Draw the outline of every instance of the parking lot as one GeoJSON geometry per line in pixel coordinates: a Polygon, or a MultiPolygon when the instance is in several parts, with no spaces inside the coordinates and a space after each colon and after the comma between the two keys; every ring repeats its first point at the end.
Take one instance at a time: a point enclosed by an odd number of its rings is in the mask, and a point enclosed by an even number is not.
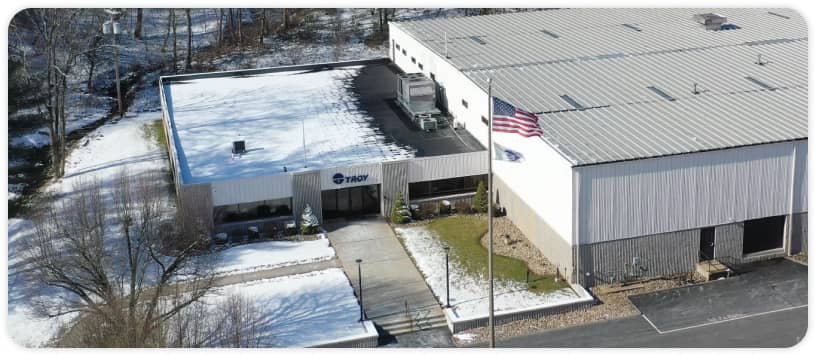
{"type": "Polygon", "coordinates": [[[633,296],[629,298],[641,312],[646,320],[660,333],[668,333],[711,324],[777,312],[802,308],[806,310],[807,302],[807,267],[785,259],[777,259],[752,265],[747,272],[728,279],[686,287],[633,296]]]}

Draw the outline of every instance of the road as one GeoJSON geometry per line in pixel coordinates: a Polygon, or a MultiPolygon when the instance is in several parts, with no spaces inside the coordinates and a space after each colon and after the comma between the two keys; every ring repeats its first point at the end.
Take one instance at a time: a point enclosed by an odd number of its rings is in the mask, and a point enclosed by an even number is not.
{"type": "Polygon", "coordinates": [[[642,316],[631,317],[562,329],[497,341],[498,347],[533,347],[548,348],[607,347],[611,348],[620,347],[699,347],[703,348],[722,347],[784,347],[793,346],[801,340],[807,331],[807,307],[803,307],[745,317],[715,324],[703,324],[676,331],[660,333],[642,316]]]}

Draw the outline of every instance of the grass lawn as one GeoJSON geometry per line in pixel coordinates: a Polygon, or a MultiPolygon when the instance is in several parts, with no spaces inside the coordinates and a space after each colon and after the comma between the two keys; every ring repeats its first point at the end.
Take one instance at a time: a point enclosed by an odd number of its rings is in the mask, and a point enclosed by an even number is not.
{"type": "MultiPolygon", "coordinates": [[[[428,224],[428,228],[435,232],[442,242],[451,248],[451,258],[462,265],[469,273],[488,275],[488,251],[480,242],[481,237],[488,231],[487,221],[473,216],[457,216],[435,219],[428,224]]],[[[527,265],[524,261],[513,258],[498,255],[494,253],[494,276],[498,279],[526,282],[527,265]]],[[[530,272],[530,283],[528,283],[529,290],[535,292],[546,292],[568,287],[568,284],[563,281],[555,282],[553,275],[538,275],[530,272]]]]}
{"type": "Polygon", "coordinates": [[[167,142],[163,124],[161,120],[155,120],[155,121],[148,123],[143,126],[143,131],[145,136],[149,139],[153,140],[161,147],[166,151],[167,149],[167,142]]]}

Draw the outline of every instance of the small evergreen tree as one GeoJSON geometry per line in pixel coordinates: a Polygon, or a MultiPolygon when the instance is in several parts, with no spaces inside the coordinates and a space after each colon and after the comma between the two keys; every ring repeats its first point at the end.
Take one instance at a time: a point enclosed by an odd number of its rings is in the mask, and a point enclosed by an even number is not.
{"type": "Polygon", "coordinates": [[[319,222],[317,218],[313,213],[311,206],[307,203],[301,216],[300,230],[303,235],[309,235],[317,233],[319,228],[319,222]]]}
{"type": "Polygon", "coordinates": [[[393,204],[390,217],[392,223],[397,224],[402,224],[406,223],[410,221],[410,213],[406,214],[406,211],[408,211],[404,198],[400,191],[395,198],[393,204]]]}
{"type": "Polygon", "coordinates": [[[474,199],[473,207],[477,212],[482,213],[486,213],[488,209],[488,198],[487,194],[486,187],[483,181],[479,181],[474,199]]]}

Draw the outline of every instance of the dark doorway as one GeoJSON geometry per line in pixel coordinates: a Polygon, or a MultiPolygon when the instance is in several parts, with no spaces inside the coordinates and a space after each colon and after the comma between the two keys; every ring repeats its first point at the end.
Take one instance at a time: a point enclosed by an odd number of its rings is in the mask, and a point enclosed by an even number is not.
{"type": "Polygon", "coordinates": [[[784,244],[784,236],[785,216],[778,216],[773,217],[744,221],[743,254],[748,254],[775,249],[782,248],[784,244]]]}
{"type": "Polygon", "coordinates": [[[715,237],[715,227],[708,227],[700,230],[700,240],[699,257],[699,261],[706,261],[714,259],[715,237]]]}
{"type": "Polygon", "coordinates": [[[379,185],[369,185],[340,189],[321,191],[322,198],[323,216],[327,219],[368,214],[375,214],[380,212],[380,198],[379,185]]]}

